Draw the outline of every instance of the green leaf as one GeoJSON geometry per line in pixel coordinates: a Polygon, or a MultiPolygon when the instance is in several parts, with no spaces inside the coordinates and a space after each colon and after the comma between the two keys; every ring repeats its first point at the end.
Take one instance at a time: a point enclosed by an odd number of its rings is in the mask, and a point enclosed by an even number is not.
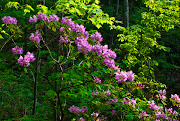
{"type": "Polygon", "coordinates": [[[52,25],[52,29],[55,33],[56,32],[56,28],[53,26],[52,25]]]}
{"type": "Polygon", "coordinates": [[[92,63],[88,62],[85,64],[89,67],[87,68],[90,68],[91,64],[92,63]]]}
{"type": "Polygon", "coordinates": [[[0,39],[4,39],[1,34],[0,35],[0,39]]]}
{"type": "Polygon", "coordinates": [[[24,66],[24,72],[27,73],[28,73],[27,70],[26,66],[25,68],[24,66]]]}

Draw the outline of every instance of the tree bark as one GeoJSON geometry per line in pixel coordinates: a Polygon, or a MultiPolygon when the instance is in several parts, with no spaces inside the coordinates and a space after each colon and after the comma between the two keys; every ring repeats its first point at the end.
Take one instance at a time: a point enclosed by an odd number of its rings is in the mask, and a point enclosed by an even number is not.
{"type": "Polygon", "coordinates": [[[123,15],[124,13],[123,18],[123,23],[124,27],[129,28],[129,9],[128,0],[123,0],[123,15]]]}
{"type": "Polygon", "coordinates": [[[36,114],[36,110],[37,96],[37,84],[38,78],[38,74],[40,70],[39,63],[39,56],[40,50],[38,46],[37,50],[37,54],[36,63],[36,70],[35,74],[34,87],[34,99],[33,110],[32,115],[35,115],[36,114]]]}
{"type": "Polygon", "coordinates": [[[116,12],[115,16],[117,20],[119,20],[119,16],[118,18],[119,15],[119,11],[118,13],[119,9],[119,0],[116,0],[116,12]]]}

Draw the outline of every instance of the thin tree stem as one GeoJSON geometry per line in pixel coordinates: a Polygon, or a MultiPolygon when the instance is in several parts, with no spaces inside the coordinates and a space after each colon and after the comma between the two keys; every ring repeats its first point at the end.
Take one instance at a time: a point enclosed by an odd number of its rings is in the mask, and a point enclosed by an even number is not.
{"type": "Polygon", "coordinates": [[[36,109],[37,95],[37,83],[38,79],[39,67],[39,56],[40,50],[38,47],[37,52],[36,65],[35,79],[34,82],[34,99],[33,110],[32,115],[35,115],[36,113],[36,109]]]}

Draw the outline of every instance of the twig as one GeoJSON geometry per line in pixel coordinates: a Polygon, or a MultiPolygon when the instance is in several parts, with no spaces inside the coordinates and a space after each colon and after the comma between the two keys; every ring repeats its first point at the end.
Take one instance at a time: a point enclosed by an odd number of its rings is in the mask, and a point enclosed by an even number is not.
{"type": "Polygon", "coordinates": [[[1,48],[0,51],[2,50],[7,43],[13,36],[14,34],[10,36],[10,37],[4,44],[1,48]]]}
{"type": "Polygon", "coordinates": [[[43,39],[44,38],[41,38],[44,44],[48,50],[51,58],[52,60],[59,64],[59,63],[60,62],[55,59],[53,57],[49,48],[43,39]]]}

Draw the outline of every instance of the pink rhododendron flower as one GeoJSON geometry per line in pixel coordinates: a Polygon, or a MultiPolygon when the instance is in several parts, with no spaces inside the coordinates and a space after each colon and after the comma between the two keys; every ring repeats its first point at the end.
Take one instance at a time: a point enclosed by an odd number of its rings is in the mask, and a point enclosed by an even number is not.
{"type": "Polygon", "coordinates": [[[98,96],[98,92],[93,91],[93,92],[90,94],[94,97],[98,96]]]}
{"type": "Polygon", "coordinates": [[[31,16],[29,21],[31,24],[31,22],[35,23],[38,19],[35,15],[33,15],[33,19],[31,16]]]}
{"type": "Polygon", "coordinates": [[[165,94],[166,96],[166,90],[164,89],[163,91],[161,90],[158,91],[159,94],[156,95],[156,97],[161,99],[165,99],[166,98],[165,94]]]}
{"type": "Polygon", "coordinates": [[[31,40],[33,42],[37,41],[35,42],[40,43],[40,39],[41,35],[40,35],[38,30],[36,30],[35,34],[33,33],[31,33],[31,37],[30,35],[29,40],[31,40]]]}
{"type": "Polygon", "coordinates": [[[97,32],[96,33],[91,35],[91,39],[95,39],[100,43],[102,40],[103,39],[101,33],[97,32]]]}
{"type": "Polygon", "coordinates": [[[100,78],[94,77],[95,81],[99,83],[101,83],[101,82],[100,78]]]}
{"type": "Polygon", "coordinates": [[[27,68],[30,64],[30,62],[34,62],[35,61],[34,54],[29,52],[28,51],[26,55],[24,55],[24,59],[21,55],[19,58],[20,59],[17,59],[18,62],[20,66],[26,65],[27,68]]]}
{"type": "Polygon", "coordinates": [[[61,32],[63,32],[65,28],[63,27],[62,27],[58,30],[61,32]]]}
{"type": "Polygon", "coordinates": [[[137,84],[138,87],[142,89],[144,88],[144,85],[142,84],[137,84]]]}
{"type": "Polygon", "coordinates": [[[136,104],[136,100],[132,98],[131,100],[131,104],[134,105],[136,104]]]}
{"type": "Polygon", "coordinates": [[[88,108],[87,107],[85,108],[82,106],[81,110],[79,107],[72,105],[69,109],[68,107],[69,112],[76,114],[80,113],[84,113],[88,111],[88,108]]]}
{"type": "Polygon", "coordinates": [[[141,118],[141,119],[145,119],[144,118],[149,116],[150,115],[145,112],[147,111],[143,111],[139,114],[141,118]]]}
{"type": "Polygon", "coordinates": [[[98,117],[99,113],[94,113],[94,112],[90,115],[93,117],[98,117]]]}
{"type": "Polygon", "coordinates": [[[113,103],[118,102],[118,100],[116,96],[114,99],[108,99],[110,100],[106,103],[110,104],[112,103],[115,104],[113,103]]]}
{"type": "Polygon", "coordinates": [[[109,90],[109,89],[103,94],[106,95],[110,96],[111,94],[111,92],[109,90]]]}
{"type": "Polygon", "coordinates": [[[120,83],[125,82],[128,78],[127,73],[122,71],[120,73],[116,73],[115,78],[119,84],[120,83]]]}
{"type": "Polygon", "coordinates": [[[116,113],[116,111],[114,110],[112,110],[112,115],[115,115],[116,113]]]}
{"type": "Polygon", "coordinates": [[[48,19],[45,13],[39,13],[37,16],[38,19],[41,20],[48,21],[48,19]]]}
{"type": "Polygon", "coordinates": [[[4,16],[2,19],[3,23],[6,24],[14,24],[12,23],[17,24],[18,21],[17,20],[15,17],[8,16],[4,16]]]}
{"type": "Polygon", "coordinates": [[[21,55],[18,60],[17,58],[17,60],[20,66],[23,66],[23,57],[21,55]]]}
{"type": "Polygon", "coordinates": [[[84,120],[81,116],[81,118],[77,119],[77,121],[85,121],[85,118],[84,120]]]}
{"type": "Polygon", "coordinates": [[[132,71],[127,71],[129,72],[126,72],[128,76],[128,78],[130,81],[134,81],[134,77],[135,79],[134,74],[132,71]]]}
{"type": "Polygon", "coordinates": [[[19,54],[23,54],[23,49],[17,46],[13,47],[15,48],[12,48],[13,55],[19,54]]]}

